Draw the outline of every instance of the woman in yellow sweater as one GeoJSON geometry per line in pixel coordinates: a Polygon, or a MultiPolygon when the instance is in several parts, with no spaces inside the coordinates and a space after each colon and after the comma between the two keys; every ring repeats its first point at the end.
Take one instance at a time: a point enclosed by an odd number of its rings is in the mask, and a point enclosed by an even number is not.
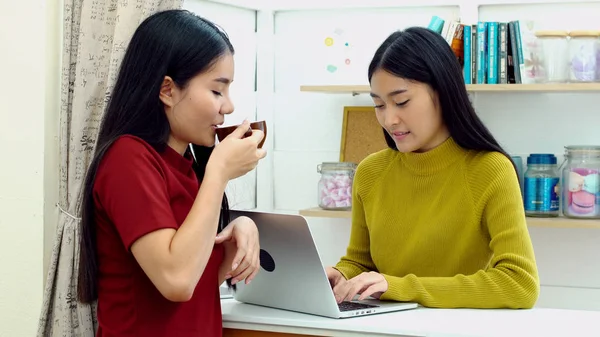
{"type": "Polygon", "coordinates": [[[368,75],[377,118],[382,127],[389,148],[371,155],[359,164],[354,178],[351,235],[346,254],[336,266],[326,268],[337,302],[350,300],[360,293],[359,300],[369,296],[385,300],[415,302],[428,307],[459,308],[531,308],[537,300],[539,292],[539,280],[533,248],[528,231],[516,169],[509,157],[477,116],[470,102],[465,87],[461,67],[447,42],[438,34],[427,29],[415,27],[394,33],[387,38],[376,52],[368,70],[368,75]]]}

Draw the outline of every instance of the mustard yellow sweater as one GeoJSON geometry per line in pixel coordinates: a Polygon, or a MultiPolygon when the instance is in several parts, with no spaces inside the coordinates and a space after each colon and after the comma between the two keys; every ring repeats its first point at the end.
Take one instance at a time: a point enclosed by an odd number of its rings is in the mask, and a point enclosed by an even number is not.
{"type": "Polygon", "coordinates": [[[500,153],[470,151],[460,147],[450,138],[436,148],[425,153],[402,153],[387,149],[371,155],[359,164],[354,180],[351,239],[346,254],[335,267],[348,279],[367,271],[377,271],[385,277],[388,283],[388,290],[382,295],[381,300],[417,302],[426,307],[463,308],[531,308],[537,300],[539,292],[539,279],[533,250],[526,222],[517,176],[510,160],[500,153]]]}

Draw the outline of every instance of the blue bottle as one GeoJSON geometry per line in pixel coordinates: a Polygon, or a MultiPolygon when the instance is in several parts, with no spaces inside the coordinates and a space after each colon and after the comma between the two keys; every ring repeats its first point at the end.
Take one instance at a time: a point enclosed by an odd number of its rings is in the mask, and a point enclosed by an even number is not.
{"type": "Polygon", "coordinates": [[[524,175],[524,198],[525,212],[527,216],[536,217],[557,217],[559,214],[559,200],[560,192],[559,177],[557,163],[557,158],[552,154],[531,154],[527,159],[527,169],[524,175]]]}

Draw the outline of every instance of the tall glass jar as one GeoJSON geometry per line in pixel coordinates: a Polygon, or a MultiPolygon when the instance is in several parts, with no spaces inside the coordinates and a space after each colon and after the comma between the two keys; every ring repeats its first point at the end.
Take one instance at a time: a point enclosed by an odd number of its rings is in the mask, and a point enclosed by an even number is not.
{"type": "Polygon", "coordinates": [[[317,172],[322,174],[318,184],[318,206],[323,209],[330,210],[347,210],[351,209],[352,199],[352,185],[357,164],[348,162],[325,162],[317,166],[317,172]]]}
{"type": "Polygon", "coordinates": [[[600,218],[600,146],[565,146],[565,161],[562,166],[562,183],[563,199],[562,212],[564,216],[572,218],[600,218]]]}
{"type": "Polygon", "coordinates": [[[559,176],[557,164],[557,158],[552,154],[531,154],[527,159],[527,169],[524,175],[524,198],[525,212],[527,216],[536,217],[555,217],[559,215],[560,206],[559,201],[560,192],[559,191],[559,176]]]}
{"type": "Polygon", "coordinates": [[[600,65],[597,61],[598,49],[599,48],[598,39],[600,35],[600,31],[573,31],[569,33],[570,38],[569,45],[569,58],[570,62],[569,77],[569,82],[595,82],[597,70],[600,65]]]}
{"type": "Polygon", "coordinates": [[[537,31],[536,35],[541,46],[539,53],[540,53],[539,57],[541,65],[536,76],[536,82],[541,83],[565,83],[568,79],[569,60],[568,47],[568,33],[565,31],[537,31]]]}

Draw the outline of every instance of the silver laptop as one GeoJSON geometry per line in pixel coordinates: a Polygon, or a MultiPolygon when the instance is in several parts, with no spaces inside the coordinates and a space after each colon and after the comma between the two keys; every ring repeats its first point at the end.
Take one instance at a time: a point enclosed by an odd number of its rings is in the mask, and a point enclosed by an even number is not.
{"type": "Polygon", "coordinates": [[[361,301],[351,301],[338,304],[335,298],[306,220],[303,216],[246,211],[231,211],[232,219],[243,215],[253,219],[259,231],[261,248],[260,255],[261,270],[249,285],[239,282],[233,295],[235,299],[241,302],[316,315],[334,318],[345,318],[411,309],[418,307],[417,303],[386,302],[373,299],[368,299],[361,301]]]}

